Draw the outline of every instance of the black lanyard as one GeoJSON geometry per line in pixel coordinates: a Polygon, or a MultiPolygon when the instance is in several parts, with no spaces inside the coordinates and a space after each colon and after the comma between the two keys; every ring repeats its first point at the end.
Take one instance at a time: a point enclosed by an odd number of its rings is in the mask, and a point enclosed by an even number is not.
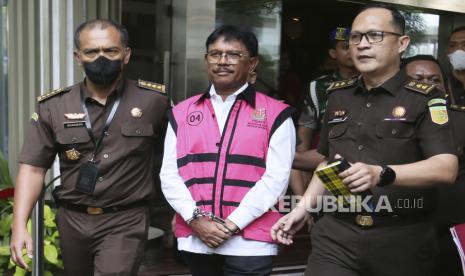
{"type": "Polygon", "coordinates": [[[92,156],[90,160],[88,161],[93,162],[95,163],[94,158],[100,151],[102,146],[102,142],[106,132],[107,132],[116,112],[118,108],[120,101],[121,97],[118,92],[117,95],[115,102],[114,102],[109,115],[106,120],[102,133],[98,141],[95,141],[95,137],[92,131],[92,128],[89,113],[85,103],[84,94],[81,87],[80,93],[81,95],[81,105],[85,113],[85,125],[88,133],[91,138],[94,145],[94,151],[92,156]]]}

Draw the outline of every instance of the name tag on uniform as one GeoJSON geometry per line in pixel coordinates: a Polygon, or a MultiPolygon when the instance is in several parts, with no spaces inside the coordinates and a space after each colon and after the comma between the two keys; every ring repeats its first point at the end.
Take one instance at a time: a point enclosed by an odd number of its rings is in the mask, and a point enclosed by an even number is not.
{"type": "Polygon", "coordinates": [[[77,121],[75,122],[64,122],[64,128],[69,128],[84,127],[85,125],[85,121],[77,121]]]}

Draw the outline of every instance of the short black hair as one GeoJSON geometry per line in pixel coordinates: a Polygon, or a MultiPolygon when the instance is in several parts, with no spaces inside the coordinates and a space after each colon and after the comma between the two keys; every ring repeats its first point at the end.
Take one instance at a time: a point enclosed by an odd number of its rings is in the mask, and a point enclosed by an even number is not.
{"type": "Polygon", "coordinates": [[[369,9],[379,8],[381,9],[385,9],[391,12],[392,18],[392,20],[391,24],[399,31],[401,35],[405,35],[405,25],[406,25],[404,16],[402,14],[399,10],[392,6],[384,3],[369,3],[362,7],[357,14],[357,16],[361,13],[369,9]]]}
{"type": "Polygon", "coordinates": [[[446,84],[446,76],[445,72],[439,62],[434,56],[430,55],[416,55],[414,56],[403,59],[402,60],[401,64],[401,68],[406,68],[407,65],[415,61],[429,61],[433,62],[438,65],[439,68],[443,79],[446,84]]]}
{"type": "Polygon", "coordinates": [[[465,31],[465,26],[461,26],[454,28],[452,32],[451,31],[451,35],[458,32],[465,31]]]}
{"type": "Polygon", "coordinates": [[[123,43],[123,47],[127,47],[129,44],[129,38],[128,31],[120,24],[112,20],[108,19],[95,19],[93,20],[87,21],[78,26],[74,34],[74,44],[76,49],[80,49],[80,35],[83,30],[88,28],[91,29],[98,27],[102,28],[100,29],[105,29],[109,27],[113,27],[120,33],[121,41],[122,45],[123,43]]]}
{"type": "Polygon", "coordinates": [[[440,65],[438,61],[434,56],[430,55],[414,55],[416,56],[407,57],[409,58],[404,58],[402,61],[402,66],[405,66],[410,63],[414,61],[421,60],[431,61],[439,65],[440,65]]]}
{"type": "Polygon", "coordinates": [[[226,42],[233,41],[238,41],[242,43],[247,49],[251,57],[258,57],[258,41],[255,35],[251,32],[233,25],[222,25],[214,30],[208,37],[206,41],[206,51],[208,51],[209,46],[214,43],[220,38],[223,37],[226,42]]]}

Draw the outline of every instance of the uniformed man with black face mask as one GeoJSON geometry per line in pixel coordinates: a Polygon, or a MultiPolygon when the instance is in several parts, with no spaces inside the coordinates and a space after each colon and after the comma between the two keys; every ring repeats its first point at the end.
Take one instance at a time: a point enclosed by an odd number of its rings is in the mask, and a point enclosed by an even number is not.
{"type": "Polygon", "coordinates": [[[84,69],[86,76],[82,82],[72,86],[55,90],[39,97],[37,111],[31,117],[29,130],[19,159],[20,165],[15,192],[11,254],[13,261],[22,267],[26,267],[22,252],[24,246],[28,254],[32,255],[32,242],[26,226],[32,207],[41,194],[45,174],[58,153],[61,175],[61,186],[55,189],[54,196],[58,206],[57,222],[60,235],[60,244],[66,275],[136,275],[144,250],[149,222],[148,202],[154,193],[152,158],[156,139],[164,125],[164,115],[168,104],[163,85],[140,80],[136,82],[122,77],[123,68],[129,63],[131,51],[128,45],[128,33],[122,26],[112,21],[99,19],[83,23],[75,32],[75,57],[78,64],[84,69]]]}

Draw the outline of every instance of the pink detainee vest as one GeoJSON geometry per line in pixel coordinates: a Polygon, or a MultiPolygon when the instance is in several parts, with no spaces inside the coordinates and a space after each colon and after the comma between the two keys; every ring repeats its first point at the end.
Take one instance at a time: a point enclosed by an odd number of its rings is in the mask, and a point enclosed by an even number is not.
{"type": "MultiPolygon", "coordinates": [[[[177,162],[179,173],[195,200],[198,208],[208,212],[213,212],[217,217],[226,218],[236,209],[247,192],[252,188],[265,172],[267,153],[270,139],[274,132],[293,112],[293,108],[261,93],[255,91],[250,84],[246,90],[239,94],[230,111],[222,135],[220,132],[208,91],[205,94],[194,96],[176,105],[168,115],[170,123],[177,136],[177,162]]],[[[250,224],[240,233],[244,238],[258,241],[273,242],[269,232],[272,225],[281,217],[281,213],[269,211],[250,224]]],[[[177,213],[175,236],[180,237],[189,236],[192,232],[190,228],[177,213]]]]}

